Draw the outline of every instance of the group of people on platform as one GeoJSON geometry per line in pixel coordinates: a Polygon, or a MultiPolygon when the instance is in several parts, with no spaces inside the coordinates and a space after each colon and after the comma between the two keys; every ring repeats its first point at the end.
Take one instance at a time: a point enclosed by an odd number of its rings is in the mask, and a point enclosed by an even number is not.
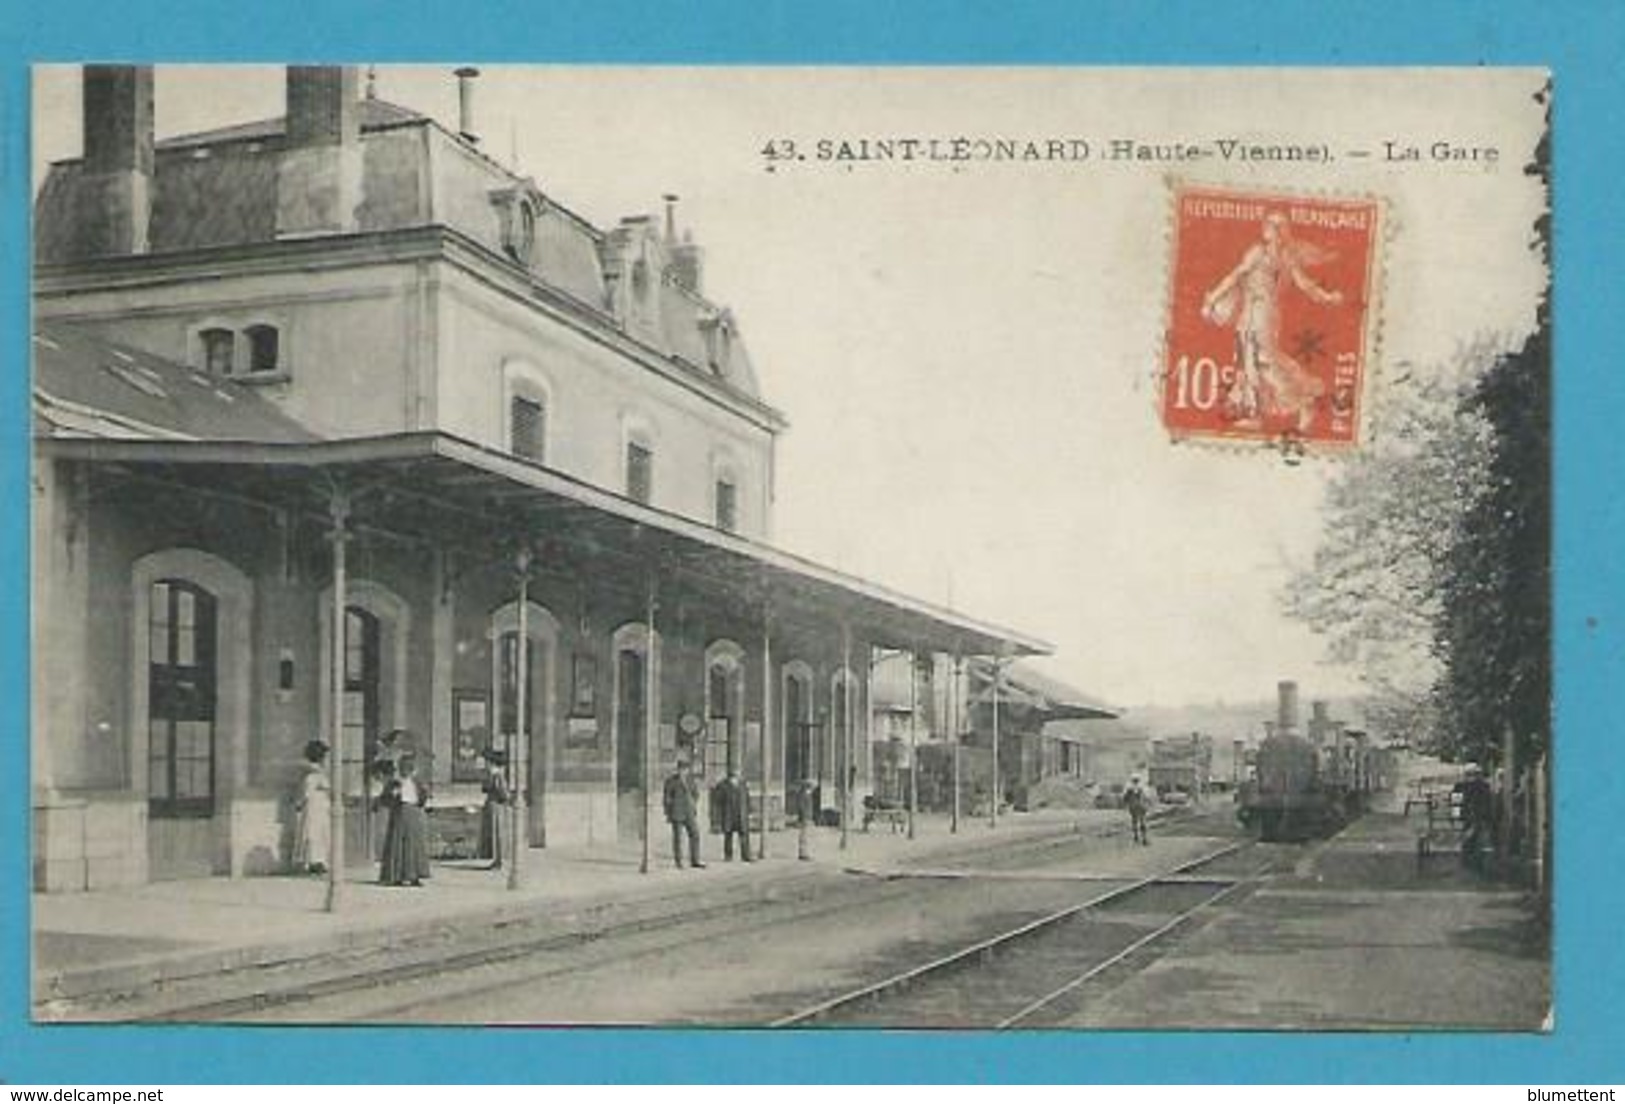
{"type": "MultiPolygon", "coordinates": [[[[427,807],[430,796],[429,785],[417,776],[417,753],[401,744],[399,731],[384,736],[369,770],[377,791],[372,800],[374,809],[387,813],[380,859],[379,883],[392,886],[419,886],[430,876],[427,807]]],[[[331,749],[325,741],[314,739],[307,742],[294,797],[295,823],[291,866],[296,873],[326,874],[332,843],[332,788],[327,760],[331,749]]]]}
{"type": "MultiPolygon", "coordinates": [[[[378,882],[391,886],[419,886],[430,877],[427,815],[430,787],[417,774],[417,754],[400,745],[398,731],[383,738],[370,770],[377,789],[372,806],[387,813],[378,882]]],[[[332,791],[327,761],[330,745],[316,738],[308,742],[294,798],[296,818],[291,866],[297,873],[326,874],[332,839],[332,791]]],[[[501,749],[491,748],[480,753],[486,764],[477,856],[489,860],[489,869],[502,869],[509,846],[507,817],[512,795],[507,776],[507,756],[501,749]]],[[[671,829],[673,862],[683,868],[683,840],[687,838],[689,867],[702,869],[699,822],[700,790],[688,760],[682,759],[664,783],[663,810],[671,829]]],[[[750,790],[735,768],[711,790],[713,820],[723,834],[724,859],[732,862],[736,838],[743,862],[753,862],[750,838],[750,790]]]]}
{"type": "MultiPolygon", "coordinates": [[[[671,830],[673,862],[679,870],[683,867],[683,839],[688,839],[689,867],[702,869],[706,866],[700,855],[699,806],[699,788],[688,760],[682,758],[665,781],[663,789],[663,811],[671,830]]],[[[750,792],[736,769],[730,767],[724,779],[711,789],[713,819],[723,835],[724,860],[733,861],[735,838],[739,841],[740,858],[745,862],[753,862],[750,841],[750,792]]]]}

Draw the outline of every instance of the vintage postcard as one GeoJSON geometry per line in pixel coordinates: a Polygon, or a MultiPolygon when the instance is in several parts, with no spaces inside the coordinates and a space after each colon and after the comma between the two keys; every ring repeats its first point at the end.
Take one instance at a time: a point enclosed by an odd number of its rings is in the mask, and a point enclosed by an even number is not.
{"type": "Polygon", "coordinates": [[[37,1022],[353,1023],[1540,1032],[1552,1028],[1550,78],[1538,69],[616,68],[475,65],[47,65],[32,74],[32,1015],[37,1022]]]}

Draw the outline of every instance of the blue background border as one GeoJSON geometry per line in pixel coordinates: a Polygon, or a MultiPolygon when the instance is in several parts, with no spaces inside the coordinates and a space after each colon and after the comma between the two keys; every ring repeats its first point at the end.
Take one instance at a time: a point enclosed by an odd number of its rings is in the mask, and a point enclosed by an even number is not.
{"type": "Polygon", "coordinates": [[[0,564],[0,778],[9,779],[0,854],[0,1080],[16,1083],[685,1081],[1494,1082],[1625,1082],[1616,1004],[1625,994],[1625,940],[1619,939],[1623,760],[1611,732],[1610,676],[1625,675],[1621,433],[1613,420],[1625,411],[1625,374],[1614,356],[1621,349],[1625,112],[1625,6],[1610,2],[1491,5],[1457,2],[1277,4],[1216,0],[1182,3],[885,3],[880,0],[564,4],[350,0],[304,6],[215,0],[48,0],[11,13],[0,49],[0,364],[0,503],[0,564]],[[28,63],[55,60],[337,60],[781,63],[1537,65],[1554,70],[1556,227],[1557,732],[1558,858],[1557,1029],[1548,1037],[1435,1034],[1414,1036],[1050,1034],[1005,1038],[986,1035],[444,1029],[33,1028],[28,1022],[27,591],[28,63]]]}

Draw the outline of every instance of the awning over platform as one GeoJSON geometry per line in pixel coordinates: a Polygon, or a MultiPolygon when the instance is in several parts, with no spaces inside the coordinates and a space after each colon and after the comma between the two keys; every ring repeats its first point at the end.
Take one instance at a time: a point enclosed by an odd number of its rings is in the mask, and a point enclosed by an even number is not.
{"type": "Polygon", "coordinates": [[[669,579],[727,595],[742,605],[811,620],[850,625],[876,644],[976,655],[1046,655],[1052,648],[1039,639],[943,609],[767,545],[640,503],[507,454],[437,431],[303,442],[54,438],[35,441],[41,457],[86,462],[106,471],[208,495],[218,495],[326,524],[339,495],[348,502],[351,532],[406,539],[487,558],[504,544],[537,543],[541,557],[580,563],[612,561],[655,573],[664,590],[669,579]]]}
{"type": "MultiPolygon", "coordinates": [[[[1122,711],[1098,700],[1057,679],[1045,675],[1024,664],[1011,664],[1004,669],[997,693],[1001,704],[1026,708],[1043,714],[1046,720],[1112,719],[1120,716],[1122,711]]],[[[973,688],[971,698],[972,704],[991,704],[994,698],[992,662],[978,659],[970,664],[973,688]]]]}

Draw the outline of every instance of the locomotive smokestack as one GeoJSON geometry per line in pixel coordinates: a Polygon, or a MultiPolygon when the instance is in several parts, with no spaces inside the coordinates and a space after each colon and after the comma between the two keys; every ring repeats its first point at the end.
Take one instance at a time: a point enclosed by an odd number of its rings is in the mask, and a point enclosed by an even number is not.
{"type": "Polygon", "coordinates": [[[1280,681],[1278,685],[1278,731],[1284,734],[1296,734],[1298,730],[1298,688],[1295,681],[1280,681]]]}

